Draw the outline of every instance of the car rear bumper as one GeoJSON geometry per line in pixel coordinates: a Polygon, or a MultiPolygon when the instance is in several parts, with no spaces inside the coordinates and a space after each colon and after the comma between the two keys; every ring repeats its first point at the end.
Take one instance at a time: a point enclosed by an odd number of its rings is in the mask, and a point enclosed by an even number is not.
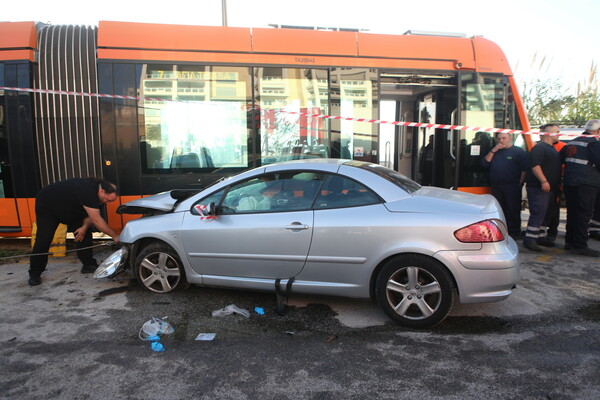
{"type": "Polygon", "coordinates": [[[443,251],[436,253],[437,258],[449,267],[455,279],[461,303],[474,303],[499,301],[508,297],[518,282],[520,265],[518,255],[518,247],[514,241],[510,238],[505,241],[492,244],[484,244],[481,250],[475,252],[471,251],[443,251]]]}

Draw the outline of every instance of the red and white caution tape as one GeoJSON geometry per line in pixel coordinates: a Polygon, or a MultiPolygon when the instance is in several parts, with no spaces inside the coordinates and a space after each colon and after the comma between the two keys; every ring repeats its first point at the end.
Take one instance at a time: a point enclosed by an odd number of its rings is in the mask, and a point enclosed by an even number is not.
{"type": "Polygon", "coordinates": [[[216,215],[209,215],[208,211],[208,207],[205,205],[200,204],[194,206],[194,209],[198,212],[200,216],[200,220],[205,220],[216,219],[216,215]]]}
{"type": "Polygon", "coordinates": [[[144,100],[148,101],[169,102],[175,102],[176,100],[153,98],[130,96],[108,94],[92,93],[82,92],[68,91],[58,90],[38,89],[28,88],[6,87],[1,87],[0,85],[0,90],[5,90],[23,92],[61,95],[90,97],[109,98],[123,99],[130,100],[144,100]]]}
{"type": "MultiPolygon", "coordinates": [[[[512,129],[492,128],[478,127],[457,125],[437,124],[412,122],[398,121],[387,121],[374,119],[356,118],[319,114],[281,110],[275,112],[321,119],[340,120],[344,121],[361,122],[376,124],[390,124],[398,126],[452,130],[471,131],[478,131],[494,133],[523,134],[530,134],[554,136],[579,136],[579,134],[545,133],[512,129]]],[[[190,101],[173,100],[167,99],[106,94],[42,89],[7,87],[0,86],[0,90],[59,95],[93,97],[132,100],[139,100],[161,102],[184,102],[189,103],[190,101]]]]}

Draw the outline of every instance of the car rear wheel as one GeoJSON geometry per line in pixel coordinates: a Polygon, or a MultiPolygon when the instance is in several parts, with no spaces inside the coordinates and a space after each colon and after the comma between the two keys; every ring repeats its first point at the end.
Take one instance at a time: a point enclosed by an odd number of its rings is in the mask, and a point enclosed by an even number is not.
{"type": "Polygon", "coordinates": [[[455,289],[453,281],[448,271],[435,260],[423,255],[404,255],[395,257],[387,261],[377,277],[376,288],[377,299],[384,312],[392,319],[402,325],[413,328],[421,328],[434,326],[444,320],[452,308],[455,298],[455,289]]]}
{"type": "Polygon", "coordinates": [[[142,249],[136,259],[135,266],[135,275],[139,282],[147,289],[157,293],[168,293],[179,287],[186,287],[185,273],[181,262],[175,251],[169,246],[163,243],[153,243],[142,249]]]}

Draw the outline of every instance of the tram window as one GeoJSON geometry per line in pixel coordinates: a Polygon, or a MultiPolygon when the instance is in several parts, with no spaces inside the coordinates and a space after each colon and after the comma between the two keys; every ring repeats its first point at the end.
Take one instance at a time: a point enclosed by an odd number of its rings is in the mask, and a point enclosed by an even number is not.
{"type": "Polygon", "coordinates": [[[199,172],[203,169],[228,168],[245,168],[249,166],[248,145],[247,106],[251,101],[250,68],[188,65],[161,65],[145,64],[143,69],[140,87],[144,97],[169,100],[170,101],[156,101],[146,100],[144,106],[144,125],[140,134],[140,150],[143,173],[166,173],[199,172]]]}

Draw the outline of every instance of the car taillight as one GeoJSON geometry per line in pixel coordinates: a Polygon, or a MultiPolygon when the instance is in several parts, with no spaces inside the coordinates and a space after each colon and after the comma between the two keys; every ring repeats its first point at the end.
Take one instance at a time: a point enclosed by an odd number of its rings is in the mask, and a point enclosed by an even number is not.
{"type": "Polygon", "coordinates": [[[472,243],[493,242],[502,241],[505,237],[503,231],[499,226],[504,224],[499,220],[486,220],[463,227],[454,232],[456,239],[464,243],[472,243]]]}

